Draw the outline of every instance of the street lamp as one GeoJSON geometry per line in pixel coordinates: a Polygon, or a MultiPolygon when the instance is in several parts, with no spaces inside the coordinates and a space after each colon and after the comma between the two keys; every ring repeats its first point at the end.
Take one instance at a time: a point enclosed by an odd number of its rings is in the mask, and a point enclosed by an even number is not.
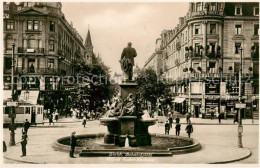
{"type": "MultiPolygon", "coordinates": [[[[242,133],[243,129],[242,122],[241,114],[241,110],[239,107],[238,112],[238,146],[239,148],[243,148],[242,139],[242,133]]],[[[241,79],[242,77],[242,52],[243,50],[241,46],[240,51],[240,63],[239,78],[239,102],[241,105],[242,101],[241,102],[242,95],[242,85],[241,87],[242,83],[241,79]]]]}
{"type": "MultiPolygon", "coordinates": [[[[11,119],[10,132],[11,130],[10,135],[10,140],[9,144],[10,146],[14,146],[15,144],[15,122],[14,124],[15,120],[15,108],[13,105],[11,108],[11,116],[10,114],[11,119]]],[[[12,84],[11,82],[12,97],[12,101],[15,101],[14,86],[14,65],[15,67],[14,63],[15,61],[14,57],[15,45],[13,42],[12,47],[12,73],[11,80],[12,84]]]]}

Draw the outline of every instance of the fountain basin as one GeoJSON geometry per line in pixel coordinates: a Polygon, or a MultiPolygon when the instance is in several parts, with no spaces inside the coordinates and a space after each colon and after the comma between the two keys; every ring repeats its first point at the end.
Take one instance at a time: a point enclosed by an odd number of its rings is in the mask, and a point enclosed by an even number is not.
{"type": "MultiPolygon", "coordinates": [[[[93,156],[122,157],[140,157],[140,156],[144,157],[167,156],[171,156],[174,154],[180,154],[198,151],[201,147],[200,143],[195,140],[195,139],[184,137],[169,135],[151,134],[152,142],[151,146],[129,147],[120,147],[113,144],[107,144],[103,142],[104,134],[85,134],[76,136],[77,140],[77,145],[75,149],[75,153],[80,155],[82,157],[90,156],[95,157],[93,156]]],[[[56,150],[69,152],[70,148],[69,142],[70,138],[68,135],[68,137],[64,137],[57,140],[53,143],[53,146],[56,150]]]]}

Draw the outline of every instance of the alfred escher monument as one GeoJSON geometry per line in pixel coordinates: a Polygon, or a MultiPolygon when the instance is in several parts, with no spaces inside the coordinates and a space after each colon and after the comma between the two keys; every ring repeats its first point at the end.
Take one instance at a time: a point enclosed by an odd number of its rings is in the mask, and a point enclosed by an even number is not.
{"type": "Polygon", "coordinates": [[[148,127],[155,124],[157,120],[152,118],[148,119],[141,118],[143,114],[139,100],[138,102],[137,90],[137,86],[136,82],[132,80],[133,76],[134,59],[137,55],[136,50],[132,48],[132,44],[129,42],[126,48],[124,48],[122,52],[120,61],[122,70],[125,77],[125,80],[120,84],[121,90],[121,98],[122,104],[120,108],[120,112],[116,112],[110,111],[106,118],[101,118],[100,120],[101,124],[106,125],[109,132],[104,136],[104,143],[117,145],[121,147],[129,146],[131,147],[142,146],[146,146],[151,145],[151,137],[148,132],[148,127]]]}

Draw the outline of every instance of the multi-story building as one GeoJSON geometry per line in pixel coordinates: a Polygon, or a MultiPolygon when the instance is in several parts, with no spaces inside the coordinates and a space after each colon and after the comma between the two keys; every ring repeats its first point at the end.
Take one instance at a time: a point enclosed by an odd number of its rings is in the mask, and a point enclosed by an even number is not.
{"type": "MultiPolygon", "coordinates": [[[[184,114],[191,111],[195,117],[204,116],[208,116],[213,110],[217,113],[224,113],[226,117],[234,115],[236,110],[235,105],[239,98],[238,74],[240,67],[240,56],[242,55],[242,64],[243,68],[242,77],[242,101],[247,104],[242,113],[242,117],[251,117],[254,112],[258,114],[258,106],[259,98],[258,94],[259,88],[259,81],[258,83],[259,74],[259,3],[243,3],[234,2],[230,3],[218,2],[193,2],[189,4],[189,10],[186,16],[179,18],[179,24],[172,30],[163,30],[161,36],[161,44],[160,51],[162,52],[161,59],[154,60],[163,60],[158,64],[162,64],[162,73],[169,82],[174,98],[175,110],[184,114]]],[[[148,62],[152,62],[149,58],[148,62]]],[[[152,56],[157,54],[155,52],[152,56]]]]}
{"type": "Polygon", "coordinates": [[[35,103],[44,104],[46,109],[47,108],[53,109],[53,104],[62,107],[66,107],[67,98],[66,83],[70,82],[64,76],[71,76],[75,75],[78,64],[84,61],[91,64],[93,49],[89,30],[84,47],[82,38],[72,24],[69,24],[62,12],[62,4],[58,2],[21,2],[18,4],[4,2],[4,25],[3,29],[4,45],[4,90],[10,90],[12,46],[13,42],[15,45],[15,89],[20,98],[27,94],[32,95],[34,94],[35,103]]]}
{"type": "Polygon", "coordinates": [[[161,61],[162,57],[162,51],[160,50],[161,46],[161,38],[159,38],[156,40],[155,49],[156,47],[155,51],[148,59],[145,63],[144,68],[151,68],[155,71],[157,75],[161,75],[159,74],[162,73],[162,63],[161,65],[162,59],[161,61]]]}

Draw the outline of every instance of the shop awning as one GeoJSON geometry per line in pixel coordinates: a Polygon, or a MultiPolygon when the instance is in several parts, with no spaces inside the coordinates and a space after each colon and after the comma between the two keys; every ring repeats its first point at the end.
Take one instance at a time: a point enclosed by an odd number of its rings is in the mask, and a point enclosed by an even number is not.
{"type": "Polygon", "coordinates": [[[176,98],[175,99],[173,102],[178,103],[182,103],[185,99],[186,98],[178,97],[176,98]]]}
{"type": "Polygon", "coordinates": [[[20,98],[19,96],[19,101],[23,101],[23,102],[36,105],[37,104],[37,100],[39,95],[39,91],[24,91],[24,89],[21,93],[20,98]]]}

